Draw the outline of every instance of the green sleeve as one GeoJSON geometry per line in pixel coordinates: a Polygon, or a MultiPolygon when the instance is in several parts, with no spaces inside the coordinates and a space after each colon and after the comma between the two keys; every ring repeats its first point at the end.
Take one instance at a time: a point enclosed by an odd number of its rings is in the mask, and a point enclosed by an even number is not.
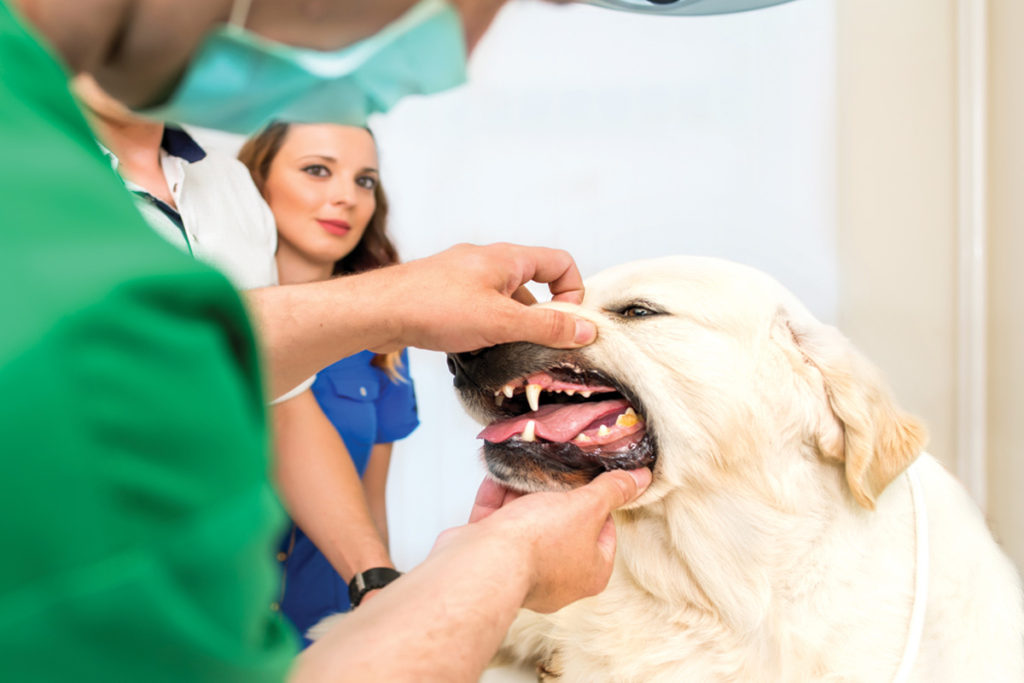
{"type": "Polygon", "coordinates": [[[149,230],[99,152],[66,87],[66,73],[0,2],[0,298],[0,539],[6,558],[0,565],[0,681],[260,682],[281,680],[295,652],[295,636],[269,608],[279,581],[271,553],[284,516],[269,484],[266,422],[254,338],[239,298],[224,278],[169,246],[149,230]]]}

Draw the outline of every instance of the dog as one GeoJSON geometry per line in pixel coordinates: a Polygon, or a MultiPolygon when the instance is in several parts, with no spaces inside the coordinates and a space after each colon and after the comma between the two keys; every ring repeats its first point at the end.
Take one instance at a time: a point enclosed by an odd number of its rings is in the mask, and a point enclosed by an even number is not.
{"type": "Polygon", "coordinates": [[[963,488],[924,448],[927,433],[921,423],[898,408],[877,371],[837,330],[816,320],[796,298],[768,275],[740,264],[700,257],[668,257],[614,267],[588,280],[583,304],[543,303],[595,321],[597,341],[577,350],[558,350],[518,342],[448,357],[461,403],[482,425],[483,455],[490,477],[520,491],[563,490],[582,485],[607,469],[649,466],[654,480],[642,497],[614,514],[618,537],[615,568],[606,590],[548,615],[522,610],[509,632],[497,661],[536,666],[540,678],[569,682],[713,682],[1024,681],[1024,611],[1019,574],[991,537],[983,518],[963,488]]]}

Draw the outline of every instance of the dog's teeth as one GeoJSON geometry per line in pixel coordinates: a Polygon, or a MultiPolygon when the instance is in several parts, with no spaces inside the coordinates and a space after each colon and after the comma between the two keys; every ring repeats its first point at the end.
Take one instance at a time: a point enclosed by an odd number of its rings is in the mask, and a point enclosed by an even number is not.
{"type": "Polygon", "coordinates": [[[574,440],[583,443],[589,442],[592,440],[587,435],[582,432],[576,436],[574,440]]]}
{"type": "Polygon", "coordinates": [[[598,436],[607,436],[610,432],[609,428],[605,425],[600,425],[599,429],[598,430],[598,436]]]}
{"type": "Polygon", "coordinates": [[[638,421],[638,417],[632,409],[627,409],[626,411],[618,416],[615,425],[623,427],[630,427],[636,425],[638,421]]]}
{"type": "Polygon", "coordinates": [[[564,393],[569,396],[573,396],[576,393],[575,390],[570,389],[566,389],[564,393]]]}
{"type": "Polygon", "coordinates": [[[630,424],[634,424],[637,422],[643,422],[644,420],[643,416],[636,413],[634,409],[630,405],[623,413],[620,417],[629,417],[634,419],[630,424]]]}
{"type": "Polygon", "coordinates": [[[504,401],[505,397],[500,393],[498,393],[495,397],[495,402],[496,406],[501,407],[504,401]]]}
{"type": "Polygon", "coordinates": [[[526,388],[526,395],[528,403],[532,411],[537,411],[539,408],[539,399],[542,389],[542,387],[538,384],[529,384],[526,388]]]}
{"type": "Polygon", "coordinates": [[[591,391],[581,391],[580,394],[583,398],[590,398],[593,392],[591,391]]]}
{"type": "Polygon", "coordinates": [[[507,384],[502,387],[502,392],[506,398],[512,398],[514,393],[515,389],[512,384],[507,384]]]}
{"type": "Polygon", "coordinates": [[[521,439],[527,442],[531,442],[535,441],[535,428],[536,424],[534,420],[528,420],[521,435],[521,439]]]}

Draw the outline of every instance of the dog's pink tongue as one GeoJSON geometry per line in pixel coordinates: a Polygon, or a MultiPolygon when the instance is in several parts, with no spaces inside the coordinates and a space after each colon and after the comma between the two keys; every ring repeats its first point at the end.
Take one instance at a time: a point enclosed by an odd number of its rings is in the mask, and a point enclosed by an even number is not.
{"type": "Polygon", "coordinates": [[[480,432],[476,437],[492,443],[499,443],[523,432],[529,420],[535,421],[535,436],[551,441],[562,442],[570,441],[594,422],[609,415],[622,413],[629,405],[628,401],[621,399],[604,401],[570,404],[555,404],[542,406],[539,410],[506,420],[493,423],[480,432]]]}

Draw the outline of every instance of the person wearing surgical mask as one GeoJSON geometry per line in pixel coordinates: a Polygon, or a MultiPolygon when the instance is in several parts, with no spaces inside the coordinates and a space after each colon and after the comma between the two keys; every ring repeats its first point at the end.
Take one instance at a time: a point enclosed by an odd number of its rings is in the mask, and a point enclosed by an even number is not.
{"type": "Polygon", "coordinates": [[[428,258],[344,278],[254,290],[241,299],[223,275],[167,244],[148,228],[104,158],[66,85],[70,73],[91,72],[105,90],[127,106],[184,123],[252,124],[286,113],[301,120],[338,108],[336,123],[365,124],[362,118],[408,95],[432,93],[461,80],[465,58],[504,0],[253,0],[0,0],[0,224],[4,237],[0,258],[0,364],[3,526],[0,536],[8,556],[0,571],[0,639],[5,679],[16,681],[85,681],[474,680],[487,664],[519,607],[548,612],[603,589],[612,569],[615,532],[608,513],[638,497],[650,482],[649,470],[607,472],[575,491],[517,496],[486,480],[465,525],[442,533],[427,559],[335,625],[296,660],[295,634],[268,607],[277,577],[270,552],[284,518],[268,478],[266,396],[284,392],[335,360],[366,348],[385,353],[404,346],[459,352],[516,339],[569,348],[593,341],[594,326],[565,313],[528,307],[527,281],[545,282],[556,300],[580,302],[583,284],[571,256],[558,250],[511,245],[459,246],[428,258]]]}

